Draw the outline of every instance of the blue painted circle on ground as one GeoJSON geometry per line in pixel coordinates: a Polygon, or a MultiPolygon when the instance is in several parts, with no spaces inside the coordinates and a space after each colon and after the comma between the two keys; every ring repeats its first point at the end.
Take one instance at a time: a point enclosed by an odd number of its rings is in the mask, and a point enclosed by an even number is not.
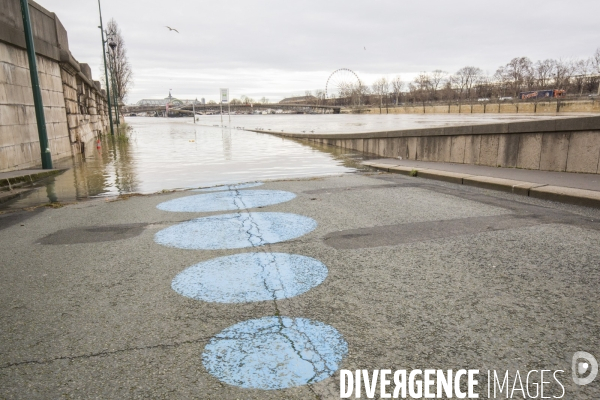
{"type": "Polygon", "coordinates": [[[198,189],[193,190],[195,191],[205,192],[218,191],[223,191],[243,189],[260,186],[264,184],[263,182],[249,182],[251,183],[246,183],[229,185],[225,185],[206,188],[198,189]]]}
{"type": "Polygon", "coordinates": [[[317,321],[301,318],[277,317],[273,316],[245,321],[229,327],[212,338],[206,346],[202,355],[202,361],[208,372],[223,382],[240,387],[269,390],[286,388],[319,382],[332,375],[339,367],[341,361],[347,355],[348,345],[341,335],[335,328],[317,321]]]}
{"type": "Polygon", "coordinates": [[[181,212],[204,212],[221,211],[240,210],[266,206],[286,202],[296,198],[295,194],[287,191],[269,190],[248,190],[246,191],[229,191],[188,196],[175,199],[158,204],[157,208],[164,211],[181,212]]]}
{"type": "Polygon", "coordinates": [[[318,260],[305,256],[280,253],[264,253],[245,253],[217,258],[191,266],[177,275],[172,282],[172,288],[184,296],[207,302],[232,303],[240,303],[283,299],[293,297],[306,292],[323,282],[328,274],[327,267],[318,260]]]}
{"type": "Polygon", "coordinates": [[[317,222],[311,218],[295,214],[270,212],[237,213],[218,215],[194,219],[164,229],[156,233],[154,239],[156,243],[175,248],[211,250],[216,249],[231,249],[252,247],[281,242],[299,237],[310,232],[316,228],[317,222]]]}

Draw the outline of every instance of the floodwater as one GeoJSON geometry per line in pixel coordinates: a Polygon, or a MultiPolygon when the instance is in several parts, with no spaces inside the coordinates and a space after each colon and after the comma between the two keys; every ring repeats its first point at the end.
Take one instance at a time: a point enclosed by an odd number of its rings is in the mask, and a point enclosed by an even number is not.
{"type": "MultiPolygon", "coordinates": [[[[110,197],[131,193],[152,193],[164,190],[204,187],[254,181],[344,174],[367,168],[359,164],[365,158],[361,154],[333,147],[316,145],[249,131],[243,129],[259,129],[290,132],[341,133],[409,129],[457,125],[523,121],[552,118],[553,116],[497,114],[454,114],[408,115],[404,114],[372,115],[323,114],[305,115],[278,114],[274,115],[223,115],[225,127],[221,127],[221,115],[199,116],[196,125],[191,118],[128,117],[127,122],[132,128],[127,141],[105,135],[99,149],[92,143],[88,144],[85,155],[54,162],[55,168],[69,168],[62,175],[37,183],[38,188],[13,201],[3,204],[2,208],[23,208],[51,202],[68,202],[99,197],[110,197]]],[[[571,114],[557,117],[562,118],[575,115],[571,114]]]]}
{"type": "MultiPolygon", "coordinates": [[[[271,130],[277,132],[329,134],[392,131],[410,129],[432,128],[448,126],[471,125],[528,121],[556,118],[566,118],[592,115],[587,113],[573,113],[556,115],[552,114],[493,114],[395,114],[320,114],[298,115],[286,114],[264,115],[231,115],[231,124],[227,115],[223,116],[224,124],[234,127],[242,127],[246,129],[271,130]]],[[[220,115],[198,116],[200,123],[210,125],[221,124],[220,115]]]]}
{"type": "Polygon", "coordinates": [[[361,155],[332,147],[311,145],[270,135],[234,129],[208,126],[193,123],[191,118],[170,118],[130,117],[126,122],[132,127],[127,142],[107,135],[102,138],[100,150],[93,142],[88,144],[85,155],[54,162],[54,168],[69,168],[62,174],[41,182],[38,188],[13,201],[3,204],[3,208],[23,208],[51,202],[69,202],[91,198],[116,196],[131,193],[153,193],[163,190],[204,187],[242,182],[344,174],[367,168],[360,165],[361,155]]]}

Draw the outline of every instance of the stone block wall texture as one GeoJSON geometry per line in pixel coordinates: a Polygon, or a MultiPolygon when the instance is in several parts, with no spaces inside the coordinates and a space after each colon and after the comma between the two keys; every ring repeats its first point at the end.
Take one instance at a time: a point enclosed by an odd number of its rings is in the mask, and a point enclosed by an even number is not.
{"type": "Polygon", "coordinates": [[[600,113],[600,100],[596,99],[588,100],[562,100],[558,101],[534,102],[504,103],[450,104],[448,105],[425,105],[419,104],[399,106],[397,107],[392,106],[379,108],[378,106],[371,106],[370,108],[360,110],[360,113],[369,114],[425,114],[434,113],[438,114],[471,113],[492,113],[496,114],[501,113],[540,113],[553,114],[558,113],[581,112],[600,113]]]}
{"type": "MultiPolygon", "coordinates": [[[[36,50],[36,57],[50,149],[53,160],[59,160],[81,151],[82,143],[89,142],[106,129],[108,123],[106,99],[97,82],[92,81],[89,67],[76,61],[69,51],[67,32],[54,14],[30,0],[30,12],[36,50]]],[[[25,44],[19,0],[0,0],[0,172],[37,167],[41,165],[40,148],[27,54],[25,44]]]]}
{"type": "Polygon", "coordinates": [[[520,131],[511,132],[504,126],[504,133],[492,133],[493,129],[485,133],[457,134],[405,132],[392,133],[387,132],[381,137],[373,137],[373,134],[363,134],[371,137],[335,139],[335,134],[328,138],[309,138],[297,135],[291,136],[322,144],[327,144],[387,158],[398,158],[424,161],[447,162],[537,170],[600,174],[600,121],[599,117],[595,127],[577,129],[545,131],[542,125],[545,121],[535,122],[520,131]]]}

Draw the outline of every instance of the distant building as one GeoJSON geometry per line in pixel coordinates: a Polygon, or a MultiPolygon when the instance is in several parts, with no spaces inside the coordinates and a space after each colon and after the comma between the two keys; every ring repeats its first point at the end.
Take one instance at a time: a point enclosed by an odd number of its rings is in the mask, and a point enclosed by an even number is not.
{"type": "Polygon", "coordinates": [[[202,98],[201,101],[201,102],[204,106],[206,104],[205,99],[206,98],[202,98]]]}
{"type": "Polygon", "coordinates": [[[280,101],[279,104],[316,104],[318,99],[314,96],[298,96],[300,97],[296,97],[286,98],[280,101]]]}
{"type": "MultiPolygon", "coordinates": [[[[138,106],[166,106],[167,104],[172,105],[178,106],[183,105],[190,105],[194,103],[198,104],[199,102],[197,100],[189,99],[191,100],[180,99],[174,98],[170,91],[168,97],[161,99],[144,99],[140,100],[135,104],[138,106]]],[[[204,104],[204,97],[202,100],[202,104],[204,104]]]]}

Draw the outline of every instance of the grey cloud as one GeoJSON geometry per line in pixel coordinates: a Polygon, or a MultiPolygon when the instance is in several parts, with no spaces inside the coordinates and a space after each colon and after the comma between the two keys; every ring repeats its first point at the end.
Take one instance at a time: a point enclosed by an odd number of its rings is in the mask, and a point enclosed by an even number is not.
{"type": "MultiPolygon", "coordinates": [[[[452,2],[445,0],[405,1],[340,1],[336,0],[278,1],[193,1],[189,0],[157,1],[131,1],[103,0],[104,21],[114,17],[121,27],[128,46],[130,59],[137,77],[151,76],[154,68],[168,73],[150,81],[138,80],[132,96],[164,95],[165,85],[185,87],[187,82],[175,82],[168,71],[196,71],[198,76],[205,76],[207,72],[217,70],[227,77],[226,81],[240,84],[238,77],[246,77],[241,71],[259,71],[268,68],[290,73],[313,71],[331,71],[342,66],[372,74],[407,74],[439,68],[452,72],[467,64],[474,65],[493,73],[497,67],[518,56],[528,56],[533,59],[590,56],[600,44],[600,32],[597,27],[600,4],[597,0],[560,1],[556,0],[507,0],[500,2],[464,0],[452,2]],[[169,32],[163,25],[175,26],[181,33],[169,32]]],[[[41,4],[57,14],[69,32],[70,46],[77,59],[90,63],[97,72],[100,63],[97,7],[94,2],[47,0],[41,4]]],[[[278,87],[263,87],[265,93],[290,92],[313,88],[319,83],[315,80],[296,87],[279,81],[278,87]]],[[[215,88],[210,80],[206,79],[206,91],[213,93],[215,88]]],[[[255,87],[258,82],[247,82],[246,86],[255,87]]]]}

